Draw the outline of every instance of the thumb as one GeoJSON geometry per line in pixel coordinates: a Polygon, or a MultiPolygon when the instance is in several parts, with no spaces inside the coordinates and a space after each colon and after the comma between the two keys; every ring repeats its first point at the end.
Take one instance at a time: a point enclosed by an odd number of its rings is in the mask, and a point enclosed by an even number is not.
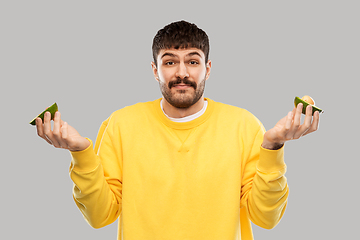
{"type": "Polygon", "coordinates": [[[67,122],[65,122],[61,121],[61,129],[60,129],[62,138],[68,145],[68,126],[67,122]]]}
{"type": "Polygon", "coordinates": [[[80,151],[84,150],[90,146],[91,142],[85,138],[79,135],[78,132],[66,122],[63,122],[61,129],[62,138],[67,145],[67,149],[71,151],[80,151]]]}

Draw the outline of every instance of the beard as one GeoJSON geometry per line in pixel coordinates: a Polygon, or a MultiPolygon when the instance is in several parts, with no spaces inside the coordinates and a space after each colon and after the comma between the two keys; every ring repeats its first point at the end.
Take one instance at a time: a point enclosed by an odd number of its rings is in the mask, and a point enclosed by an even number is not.
{"type": "Polygon", "coordinates": [[[160,80],[159,81],[160,89],[163,96],[168,103],[177,108],[188,108],[198,102],[203,95],[204,94],[205,84],[206,79],[205,78],[198,84],[195,82],[191,81],[186,78],[183,79],[179,78],[177,80],[171,81],[167,84],[160,80]],[[195,90],[192,94],[192,89],[176,90],[175,94],[172,91],[172,87],[177,84],[181,84],[182,83],[190,86],[195,90]]]}

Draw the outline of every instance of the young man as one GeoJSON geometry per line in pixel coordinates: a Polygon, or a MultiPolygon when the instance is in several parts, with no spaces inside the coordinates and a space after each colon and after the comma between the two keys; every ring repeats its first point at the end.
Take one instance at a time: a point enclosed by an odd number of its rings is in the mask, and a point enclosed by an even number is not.
{"type": "Polygon", "coordinates": [[[153,41],[153,52],[154,60],[151,64],[155,78],[159,84],[163,97],[154,101],[136,104],[116,111],[101,125],[94,148],[91,140],[83,137],[73,128],[61,120],[60,111],[55,114],[53,130],[51,129],[50,114],[45,115],[44,124],[40,118],[36,120],[38,135],[56,147],[70,150],[72,157],[70,176],[74,183],[73,195],[77,205],[90,225],[96,228],[106,226],[119,218],[118,239],[131,240],[170,240],[200,240],[204,239],[215,240],[253,239],[250,221],[264,228],[273,228],[280,220],[286,208],[288,193],[287,181],[284,176],[286,169],[283,157],[283,146],[286,141],[299,138],[317,130],[319,119],[318,111],[312,117],[311,106],[307,108],[305,122],[301,124],[301,103],[277,123],[275,127],[266,132],[259,120],[246,110],[220,103],[204,97],[205,82],[209,78],[212,62],[208,59],[209,43],[206,33],[193,24],[183,21],[170,24],[159,30],[153,41]]]}

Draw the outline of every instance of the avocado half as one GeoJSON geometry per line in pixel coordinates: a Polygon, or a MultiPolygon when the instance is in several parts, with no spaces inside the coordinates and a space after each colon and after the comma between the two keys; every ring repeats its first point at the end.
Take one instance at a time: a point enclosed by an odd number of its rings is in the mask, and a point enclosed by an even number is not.
{"type": "Polygon", "coordinates": [[[300,98],[299,97],[295,97],[294,103],[296,108],[299,103],[302,103],[303,105],[302,113],[305,114],[306,112],[306,107],[309,105],[313,106],[312,107],[312,113],[313,115],[315,111],[319,111],[317,112],[321,113],[325,112],[321,109],[317,107],[306,102],[300,98]]]}
{"type": "Polygon", "coordinates": [[[51,119],[52,121],[55,115],[56,111],[58,111],[58,107],[56,101],[54,104],[49,107],[33,119],[30,123],[32,125],[36,125],[36,120],[38,117],[42,119],[43,122],[44,120],[44,116],[45,112],[50,112],[51,114],[51,119]]]}

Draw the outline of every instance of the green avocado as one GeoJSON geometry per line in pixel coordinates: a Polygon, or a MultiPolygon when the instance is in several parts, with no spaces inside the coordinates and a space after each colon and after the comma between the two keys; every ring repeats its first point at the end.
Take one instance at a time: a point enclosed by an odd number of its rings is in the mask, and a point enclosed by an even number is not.
{"type": "Polygon", "coordinates": [[[312,113],[313,115],[315,111],[319,111],[317,112],[321,113],[325,112],[321,109],[304,101],[300,98],[299,97],[295,97],[294,104],[295,104],[295,108],[299,103],[302,103],[303,105],[302,113],[305,114],[306,110],[306,107],[309,105],[313,106],[312,107],[312,113]]]}
{"type": "Polygon", "coordinates": [[[30,123],[32,125],[36,125],[36,120],[38,117],[42,119],[44,122],[44,115],[46,111],[47,113],[47,111],[51,113],[51,120],[53,120],[54,116],[56,111],[58,111],[58,108],[57,103],[55,103],[49,107],[33,119],[30,123]]]}

